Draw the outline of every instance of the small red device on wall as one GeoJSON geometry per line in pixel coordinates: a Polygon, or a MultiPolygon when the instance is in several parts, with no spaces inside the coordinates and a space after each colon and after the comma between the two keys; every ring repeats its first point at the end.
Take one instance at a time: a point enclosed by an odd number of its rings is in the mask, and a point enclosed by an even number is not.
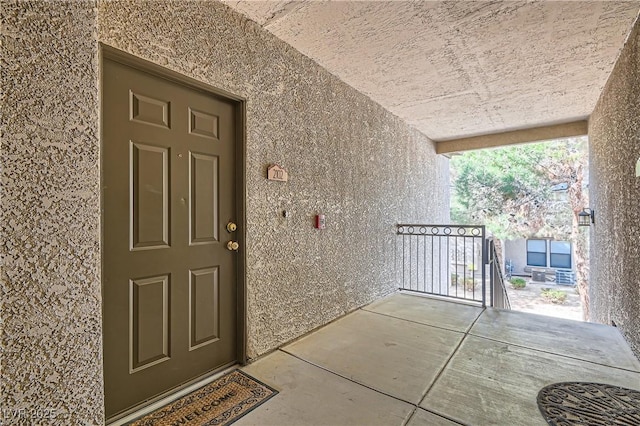
{"type": "Polygon", "coordinates": [[[325,215],[323,214],[319,214],[315,216],[315,228],[318,229],[325,229],[325,215]]]}

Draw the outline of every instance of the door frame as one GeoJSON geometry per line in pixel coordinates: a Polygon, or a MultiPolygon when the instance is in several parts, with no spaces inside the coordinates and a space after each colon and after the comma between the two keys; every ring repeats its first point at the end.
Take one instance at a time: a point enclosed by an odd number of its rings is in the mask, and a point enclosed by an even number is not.
{"type": "MultiPolygon", "coordinates": [[[[101,217],[104,210],[104,199],[102,190],[104,183],[102,172],[104,143],[102,119],[103,115],[102,104],[103,99],[102,88],[104,59],[108,59],[131,67],[158,77],[204,93],[210,96],[232,102],[236,119],[235,164],[237,222],[240,224],[240,230],[236,235],[241,248],[237,254],[236,287],[237,304],[236,308],[237,340],[237,362],[244,366],[247,362],[247,320],[246,263],[247,259],[246,238],[246,99],[166,68],[100,42],[99,47],[99,78],[100,154],[100,195],[101,217]]],[[[103,260],[104,224],[101,219],[101,238],[100,243],[101,265],[101,288],[104,293],[104,267],[103,260]]],[[[180,389],[176,387],[171,393],[180,389]]]]}

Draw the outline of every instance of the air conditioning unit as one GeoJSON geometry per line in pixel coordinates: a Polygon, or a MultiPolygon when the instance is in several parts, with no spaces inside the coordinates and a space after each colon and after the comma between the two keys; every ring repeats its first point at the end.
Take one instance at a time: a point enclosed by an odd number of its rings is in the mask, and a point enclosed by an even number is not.
{"type": "Polygon", "coordinates": [[[569,270],[557,270],[556,273],[556,283],[562,285],[574,285],[575,281],[575,275],[573,271],[569,270]]]}
{"type": "Polygon", "coordinates": [[[543,269],[533,269],[532,267],[532,280],[534,281],[541,282],[545,282],[546,280],[546,271],[543,269]]]}

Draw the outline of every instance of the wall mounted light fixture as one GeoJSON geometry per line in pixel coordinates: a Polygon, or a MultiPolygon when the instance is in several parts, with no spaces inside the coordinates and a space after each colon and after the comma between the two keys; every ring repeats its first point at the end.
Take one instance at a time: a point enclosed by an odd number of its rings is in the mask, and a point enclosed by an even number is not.
{"type": "Polygon", "coordinates": [[[578,225],[581,226],[590,226],[591,224],[595,224],[595,213],[592,209],[588,208],[584,208],[578,215],[578,225]]]}

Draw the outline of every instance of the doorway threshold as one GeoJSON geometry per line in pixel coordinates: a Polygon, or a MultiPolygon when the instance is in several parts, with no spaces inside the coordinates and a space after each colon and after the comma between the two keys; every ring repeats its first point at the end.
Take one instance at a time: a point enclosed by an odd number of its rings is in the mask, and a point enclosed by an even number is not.
{"type": "Polygon", "coordinates": [[[106,426],[123,426],[168,404],[198,389],[203,387],[217,379],[239,367],[239,363],[235,362],[213,372],[189,382],[182,386],[172,390],[164,394],[145,402],[139,406],[135,407],[120,414],[111,419],[107,420],[106,426]]]}

